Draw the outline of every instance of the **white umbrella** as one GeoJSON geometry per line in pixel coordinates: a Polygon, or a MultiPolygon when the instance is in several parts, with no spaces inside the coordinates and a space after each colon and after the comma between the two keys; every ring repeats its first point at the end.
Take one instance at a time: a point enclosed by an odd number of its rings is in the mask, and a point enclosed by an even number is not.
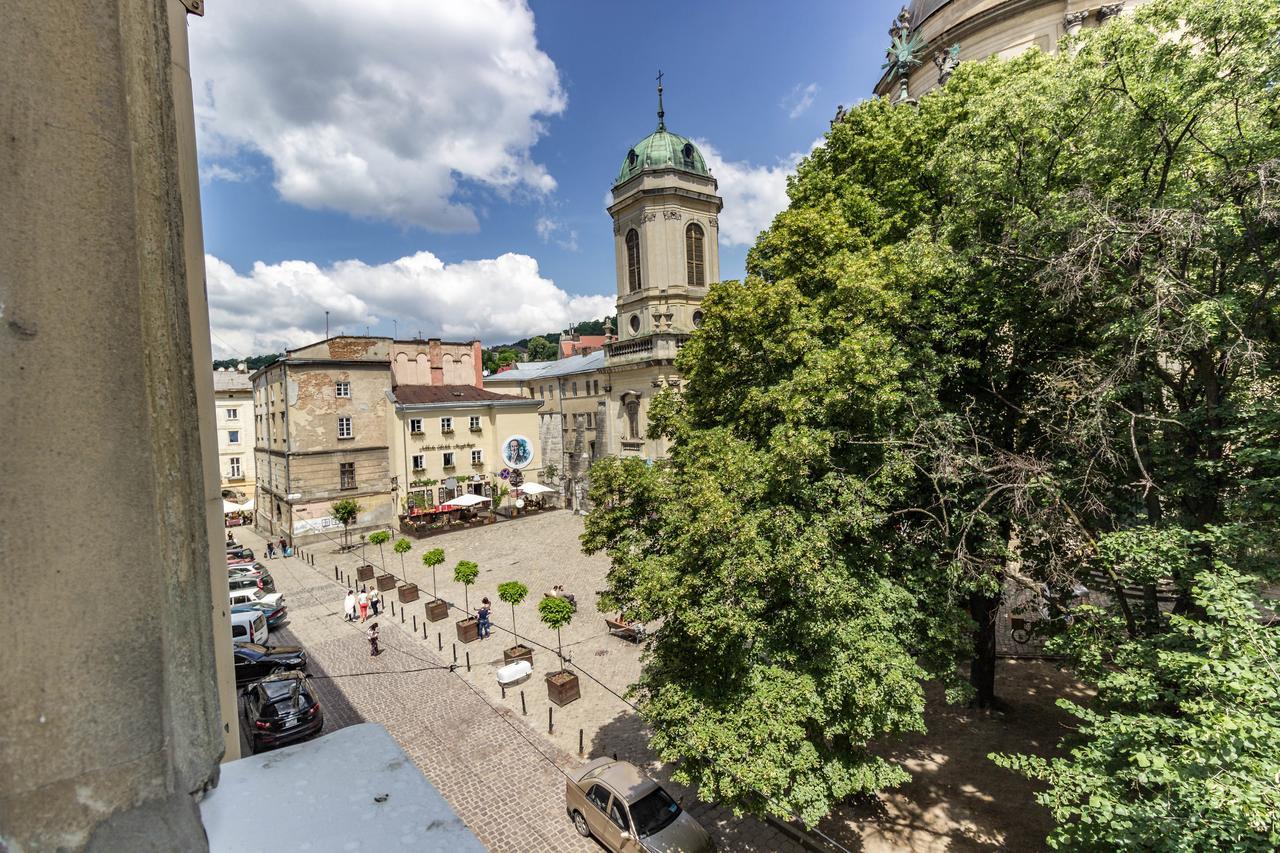
{"type": "Polygon", "coordinates": [[[254,507],[254,500],[251,499],[243,504],[237,504],[224,499],[223,503],[224,509],[224,514],[245,511],[251,511],[254,507]]]}
{"type": "Polygon", "coordinates": [[[555,490],[539,483],[528,483],[520,487],[522,491],[528,494],[535,495],[554,492],[555,490]]]}
{"type": "Polygon", "coordinates": [[[490,498],[468,493],[460,496],[443,504],[444,507],[461,508],[473,506],[483,503],[489,502],[490,498]]]}

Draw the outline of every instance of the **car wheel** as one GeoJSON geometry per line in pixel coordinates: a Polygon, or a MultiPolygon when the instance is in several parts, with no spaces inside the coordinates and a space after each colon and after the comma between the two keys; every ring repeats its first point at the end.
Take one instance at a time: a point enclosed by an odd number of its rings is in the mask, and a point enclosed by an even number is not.
{"type": "Polygon", "coordinates": [[[577,832],[584,837],[590,837],[591,833],[588,825],[583,815],[575,809],[572,813],[572,819],[577,832]]]}

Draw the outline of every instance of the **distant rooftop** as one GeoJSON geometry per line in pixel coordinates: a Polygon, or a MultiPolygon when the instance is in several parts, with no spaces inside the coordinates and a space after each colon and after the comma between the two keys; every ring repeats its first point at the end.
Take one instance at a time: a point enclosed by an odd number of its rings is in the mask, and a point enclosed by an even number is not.
{"type": "Polygon", "coordinates": [[[531,402],[529,398],[516,395],[498,393],[469,385],[399,385],[392,389],[394,401],[401,404],[430,404],[476,402],[531,402]]]}
{"type": "Polygon", "coordinates": [[[248,372],[242,372],[232,369],[213,370],[214,393],[223,392],[243,391],[250,392],[254,389],[248,372]]]}
{"type": "Polygon", "coordinates": [[[605,360],[604,350],[598,350],[585,355],[572,356],[552,361],[530,362],[521,363],[514,369],[485,377],[485,383],[504,384],[510,382],[535,381],[582,373],[594,372],[603,368],[605,360]]]}

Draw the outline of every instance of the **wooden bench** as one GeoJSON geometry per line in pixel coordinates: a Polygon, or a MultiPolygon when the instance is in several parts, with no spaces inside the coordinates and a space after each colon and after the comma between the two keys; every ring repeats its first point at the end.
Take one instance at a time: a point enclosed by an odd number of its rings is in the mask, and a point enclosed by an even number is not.
{"type": "Polygon", "coordinates": [[[641,625],[631,625],[612,619],[607,618],[605,619],[610,635],[622,638],[634,643],[640,642],[645,637],[645,628],[641,625]]]}

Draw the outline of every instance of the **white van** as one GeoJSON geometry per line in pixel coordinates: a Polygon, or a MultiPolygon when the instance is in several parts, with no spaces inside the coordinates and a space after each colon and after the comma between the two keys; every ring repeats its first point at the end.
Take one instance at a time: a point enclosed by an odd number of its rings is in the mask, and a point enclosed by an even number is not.
{"type": "Polygon", "coordinates": [[[265,644],[270,634],[265,615],[261,612],[243,612],[241,613],[232,613],[230,617],[233,643],[246,643],[265,644]]]}

